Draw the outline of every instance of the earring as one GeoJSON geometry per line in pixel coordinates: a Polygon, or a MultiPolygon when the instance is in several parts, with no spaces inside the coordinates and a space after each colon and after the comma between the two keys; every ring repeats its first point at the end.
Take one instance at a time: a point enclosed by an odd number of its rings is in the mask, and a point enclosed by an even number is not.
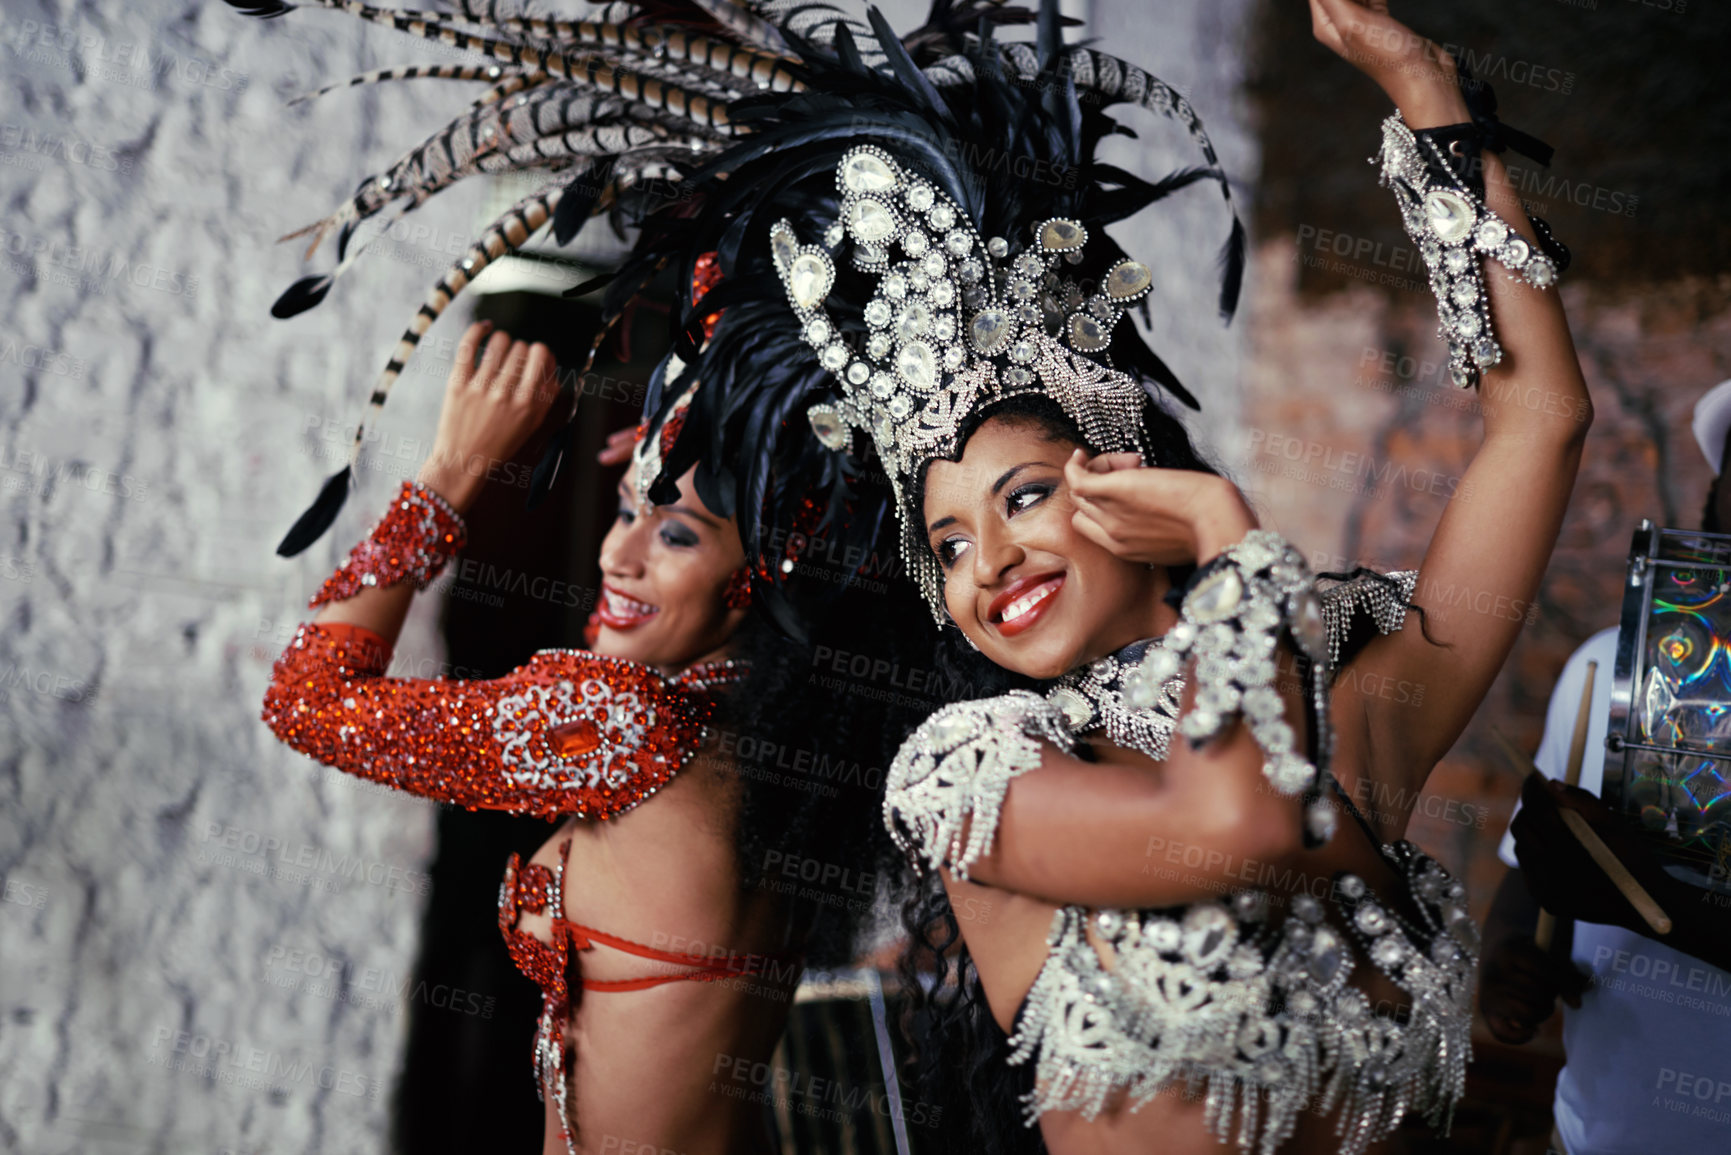
{"type": "Polygon", "coordinates": [[[743,566],[731,574],[723,593],[724,606],[731,610],[743,610],[751,606],[751,571],[749,566],[743,566]]]}
{"type": "Polygon", "coordinates": [[[953,617],[945,607],[945,617],[949,625],[955,628],[964,641],[976,652],[980,652],[980,648],[955,621],[953,617]]]}

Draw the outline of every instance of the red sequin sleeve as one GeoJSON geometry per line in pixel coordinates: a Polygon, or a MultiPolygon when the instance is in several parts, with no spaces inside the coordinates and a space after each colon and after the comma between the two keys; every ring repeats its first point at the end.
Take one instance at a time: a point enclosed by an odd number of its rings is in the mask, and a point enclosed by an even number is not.
{"type": "Polygon", "coordinates": [[[475,809],[494,809],[547,817],[570,814],[602,819],[623,813],[670,781],[700,742],[709,704],[640,664],[583,651],[543,650],[523,666],[494,681],[385,677],[392,648],[381,635],[353,624],[304,624],[275,665],[263,708],[263,720],[283,742],[323,763],[414,794],[475,809]]]}

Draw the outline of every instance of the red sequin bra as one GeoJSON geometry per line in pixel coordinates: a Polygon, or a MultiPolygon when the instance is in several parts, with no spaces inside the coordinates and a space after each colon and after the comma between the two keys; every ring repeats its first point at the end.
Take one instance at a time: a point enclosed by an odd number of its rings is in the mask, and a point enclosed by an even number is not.
{"type": "Polygon", "coordinates": [[[640,957],[695,969],[625,980],[581,980],[582,990],[593,992],[635,991],[678,981],[712,982],[728,979],[744,979],[774,968],[778,974],[798,965],[802,953],[796,950],[773,955],[753,954],[701,955],[664,951],[579,924],[565,917],[564,882],[571,840],[562,841],[555,869],[536,863],[522,864],[519,856],[511,855],[499,895],[499,925],[517,969],[537,983],[543,992],[543,1005],[534,1041],[534,1064],[542,1101],[555,1103],[568,1150],[576,1151],[568,1106],[570,1062],[562,1031],[570,1012],[567,972],[570,950],[586,950],[598,944],[640,957]],[[551,918],[551,942],[518,928],[524,913],[551,918]]]}

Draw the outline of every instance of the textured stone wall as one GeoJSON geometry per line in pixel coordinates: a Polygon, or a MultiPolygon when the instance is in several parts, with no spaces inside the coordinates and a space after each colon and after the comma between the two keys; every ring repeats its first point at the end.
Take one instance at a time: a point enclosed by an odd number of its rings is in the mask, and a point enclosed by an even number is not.
{"type": "MultiPolygon", "coordinates": [[[[469,234],[481,190],[456,189],[384,239],[317,310],[286,323],[268,318],[270,301],[303,271],[299,245],[271,242],[336,205],[358,180],[467,99],[469,87],[432,82],[334,94],[313,105],[285,108],[286,97],[368,67],[454,57],[331,13],[303,10],[266,25],[216,3],[164,0],[134,8],[7,0],[0,29],[0,555],[0,1149],[44,1155],[95,1150],[201,1152],[382,1151],[408,1000],[438,996],[409,987],[433,828],[431,807],[330,773],[280,746],[256,718],[267,672],[313,590],[425,452],[461,307],[439,325],[393,396],[361,486],[335,531],[297,560],[276,559],[273,545],[343,454],[368,384],[416,301],[469,234]]],[[[1155,345],[1207,404],[1212,441],[1235,413],[1241,331],[1215,319],[1213,257],[1227,230],[1218,196],[1200,186],[1173,201],[1160,226],[1120,236],[1157,273],[1155,345]]],[[[1245,0],[1204,5],[1098,3],[1093,34],[1194,98],[1237,180],[1253,180],[1255,149],[1234,103],[1245,0]],[[1157,14],[1158,42],[1139,32],[1157,14]]],[[[1117,157],[1150,176],[1196,160],[1180,129],[1144,114],[1136,121],[1151,146],[1117,157]]],[[[427,675],[442,669],[433,598],[422,599],[400,644],[397,671],[427,675]]]]}
{"type": "MultiPolygon", "coordinates": [[[[300,246],[271,242],[333,207],[368,166],[386,162],[437,113],[467,94],[429,82],[413,93],[338,93],[310,107],[284,109],[290,94],[380,63],[441,57],[336,14],[310,11],[262,24],[219,4],[168,0],[132,7],[6,0],[0,29],[0,493],[0,995],[0,1149],[23,1152],[380,1150],[401,1030],[430,843],[431,808],[333,776],[278,744],[256,717],[268,669],[308,596],[416,462],[408,441],[430,437],[443,368],[405,378],[392,402],[372,469],[335,532],[293,562],[273,557],[275,543],[343,451],[372,374],[474,208],[462,192],[426,215],[429,232],[387,241],[318,311],[286,323],[267,316],[273,296],[300,274],[300,246]]],[[[400,661],[430,673],[441,659],[427,599],[403,639],[400,661]]]]}

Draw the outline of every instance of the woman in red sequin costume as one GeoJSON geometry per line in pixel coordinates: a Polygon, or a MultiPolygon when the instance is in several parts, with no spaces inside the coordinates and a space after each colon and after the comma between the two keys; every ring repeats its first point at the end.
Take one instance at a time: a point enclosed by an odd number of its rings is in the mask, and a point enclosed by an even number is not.
{"type": "MultiPolygon", "coordinates": [[[[736,520],[718,516],[697,496],[688,470],[675,503],[644,506],[634,482],[645,453],[620,485],[620,511],[601,548],[602,593],[592,651],[544,650],[509,675],[489,682],[390,678],[383,675],[412,598],[463,544],[462,514],[476,497],[485,473],[463,463],[508,460],[551,405],[551,353],[480,325],[470,327],[457,351],[432,456],[371,534],[312,600],[321,609],[279,659],[265,702],[264,719],[287,744],[349,772],[440,801],[562,819],[560,827],[526,865],[511,861],[501,893],[500,921],[514,960],[545,992],[534,1057],[546,1112],[545,1151],[676,1150],[685,1154],[768,1151],[761,1083],[730,1075],[765,1070],[787,1015],[817,910],[747,877],[765,861],[763,827],[783,854],[800,853],[800,829],[821,834],[826,860],[849,853],[848,825],[866,832],[876,824],[872,801],[843,792],[816,813],[817,788],[768,799],[758,776],[715,755],[722,725],[740,734],[779,700],[786,718],[810,717],[849,742],[890,746],[905,730],[865,698],[816,702],[809,651],[752,623],[752,580],[736,520]],[[729,711],[727,689],[748,700],[729,711]],[[748,638],[749,662],[734,661],[748,638]]],[[[852,620],[862,630],[895,630],[884,614],[915,622],[902,603],[876,596],[852,620]]],[[[660,448],[677,437],[677,421],[651,433],[660,448]]]]}

